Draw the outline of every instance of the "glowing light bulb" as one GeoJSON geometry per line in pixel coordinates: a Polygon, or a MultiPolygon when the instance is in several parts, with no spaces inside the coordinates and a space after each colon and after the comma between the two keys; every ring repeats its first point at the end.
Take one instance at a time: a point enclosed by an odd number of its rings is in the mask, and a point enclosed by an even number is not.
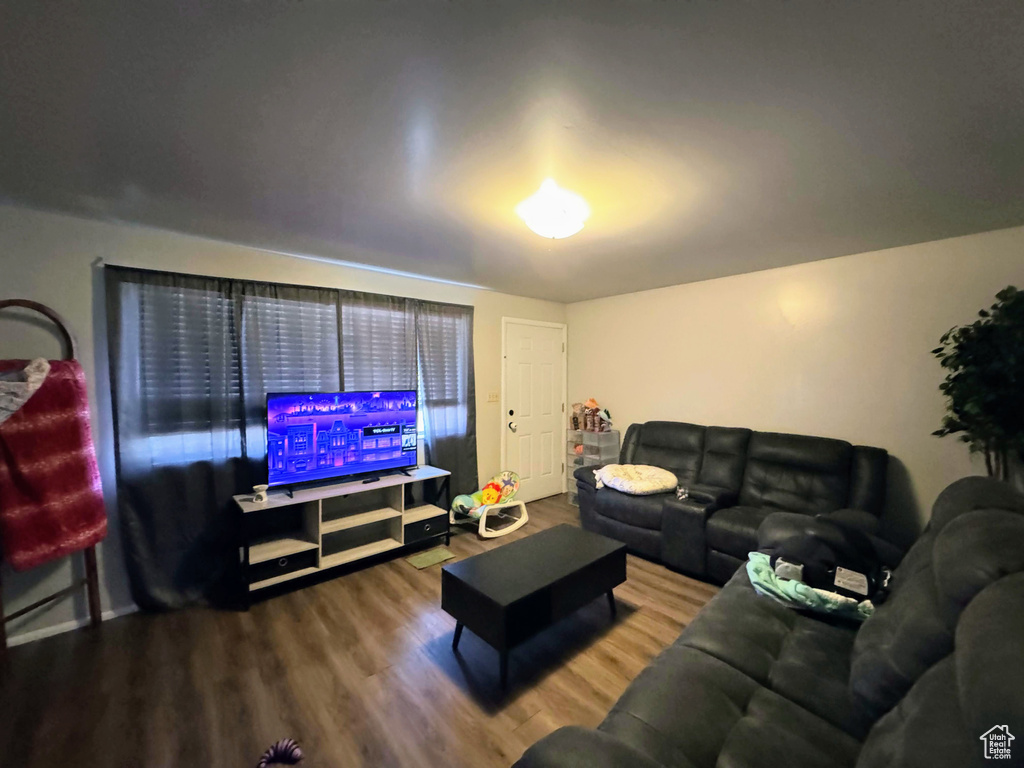
{"type": "Polygon", "coordinates": [[[590,208],[582,197],[557,185],[553,179],[547,178],[541,185],[538,191],[517,205],[515,211],[524,221],[529,229],[542,237],[556,239],[566,238],[581,231],[590,213],[590,208]]]}

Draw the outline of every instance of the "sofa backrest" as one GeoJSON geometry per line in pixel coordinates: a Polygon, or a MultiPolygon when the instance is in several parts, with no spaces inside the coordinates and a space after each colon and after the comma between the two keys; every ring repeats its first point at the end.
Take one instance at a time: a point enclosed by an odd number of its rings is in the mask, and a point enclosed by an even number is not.
{"type": "Polygon", "coordinates": [[[738,493],[740,504],[813,514],[849,507],[880,515],[885,501],[888,454],[884,449],[851,445],[844,441],[818,437],[758,432],[743,428],[709,427],[681,422],[652,421],[630,425],[625,434],[619,460],[625,464],[649,464],[673,471],[682,485],[696,484],[710,486],[738,493]]]}
{"type": "Polygon", "coordinates": [[[620,463],[653,465],[672,471],[682,485],[695,482],[701,467],[704,449],[705,427],[681,422],[651,421],[641,424],[633,424],[627,431],[620,454],[620,463]]]}
{"type": "Polygon", "coordinates": [[[1024,722],[1024,666],[1021,662],[1020,638],[1024,635],[1024,572],[1001,578],[984,589],[964,609],[956,626],[954,649],[920,676],[894,709],[874,724],[860,752],[856,768],[887,768],[898,765],[945,766],[1019,765],[1021,733],[1024,722]],[[1004,758],[984,759],[985,749],[1008,744],[1010,753],[1004,758]],[[986,744],[982,738],[994,733],[994,741],[986,744]]]}
{"type": "Polygon", "coordinates": [[[751,430],[742,428],[708,427],[705,434],[703,457],[698,479],[700,484],[738,492],[742,482],[751,430]]]}
{"type": "Polygon", "coordinates": [[[849,493],[846,507],[870,512],[876,515],[881,515],[884,508],[887,489],[887,478],[889,457],[887,450],[866,446],[853,446],[849,493]]]}
{"type": "MultiPolygon", "coordinates": [[[[953,653],[962,614],[977,596],[1008,575],[1024,572],[1024,496],[1005,483],[973,476],[953,483],[937,498],[929,525],[893,574],[891,596],[858,631],[851,660],[850,690],[873,719],[891,711],[914,687],[923,686],[916,695],[921,698],[941,673],[930,670],[953,653]]],[[[1019,650],[1022,642],[1019,633],[1014,640],[1019,650]]],[[[1024,604],[1018,604],[1016,611],[1024,611],[1024,604]]]]}
{"type": "Polygon", "coordinates": [[[782,510],[812,514],[834,511],[848,506],[853,447],[845,441],[816,437],[774,433],[754,432],[750,438],[743,481],[738,502],[743,506],[770,507],[782,510]]]}

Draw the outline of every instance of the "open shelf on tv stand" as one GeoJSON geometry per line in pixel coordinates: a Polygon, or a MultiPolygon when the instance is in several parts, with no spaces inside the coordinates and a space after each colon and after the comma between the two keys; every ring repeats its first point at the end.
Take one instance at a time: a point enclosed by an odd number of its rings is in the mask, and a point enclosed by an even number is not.
{"type": "Polygon", "coordinates": [[[448,471],[430,466],[421,466],[374,478],[356,477],[340,482],[319,483],[282,490],[270,490],[266,503],[256,504],[251,494],[235,495],[234,500],[241,517],[241,536],[240,551],[250,593],[299,578],[325,572],[335,567],[444,537],[446,544],[450,535],[448,515],[451,499],[448,471]],[[428,500],[426,487],[421,486],[417,495],[410,486],[435,480],[434,494],[428,500]]]}

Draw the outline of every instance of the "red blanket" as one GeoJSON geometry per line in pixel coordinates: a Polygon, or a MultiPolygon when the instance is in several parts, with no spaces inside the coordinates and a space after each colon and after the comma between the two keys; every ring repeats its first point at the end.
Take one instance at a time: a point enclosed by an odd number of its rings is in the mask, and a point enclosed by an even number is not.
{"type": "MultiPolygon", "coordinates": [[[[8,398],[8,411],[0,416],[0,489],[0,537],[3,547],[3,558],[17,570],[26,570],[95,544],[105,538],[107,527],[106,513],[91,431],[84,373],[77,361],[51,361],[43,382],[22,402],[8,398]]],[[[0,361],[0,373],[26,369],[28,361],[0,361]]],[[[36,370],[45,370],[45,361],[33,361],[36,370]]]]}

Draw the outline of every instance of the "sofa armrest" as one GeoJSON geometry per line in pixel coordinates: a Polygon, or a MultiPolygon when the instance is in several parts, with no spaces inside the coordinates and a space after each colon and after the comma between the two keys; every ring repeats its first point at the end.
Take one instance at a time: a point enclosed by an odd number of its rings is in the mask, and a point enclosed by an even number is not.
{"type": "Polygon", "coordinates": [[[579,485],[580,483],[596,488],[596,479],[593,471],[607,464],[597,464],[577,468],[574,470],[573,475],[579,485]]]}
{"type": "Polygon", "coordinates": [[[662,561],[669,567],[699,577],[706,576],[706,522],[717,508],[713,503],[704,503],[693,498],[680,499],[671,496],[663,502],[662,527],[662,561]]]}
{"type": "Polygon", "coordinates": [[[738,498],[738,493],[721,487],[703,484],[694,484],[686,486],[689,498],[708,506],[713,510],[736,505],[738,498]]]}
{"type": "Polygon", "coordinates": [[[880,520],[873,514],[864,510],[852,509],[842,509],[827,513],[820,513],[816,517],[827,520],[871,534],[877,534],[880,528],[880,520]]]}
{"type": "Polygon", "coordinates": [[[536,743],[514,764],[513,768],[664,768],[663,766],[619,739],[600,730],[592,730],[576,726],[567,726],[559,729],[536,743]]]}

